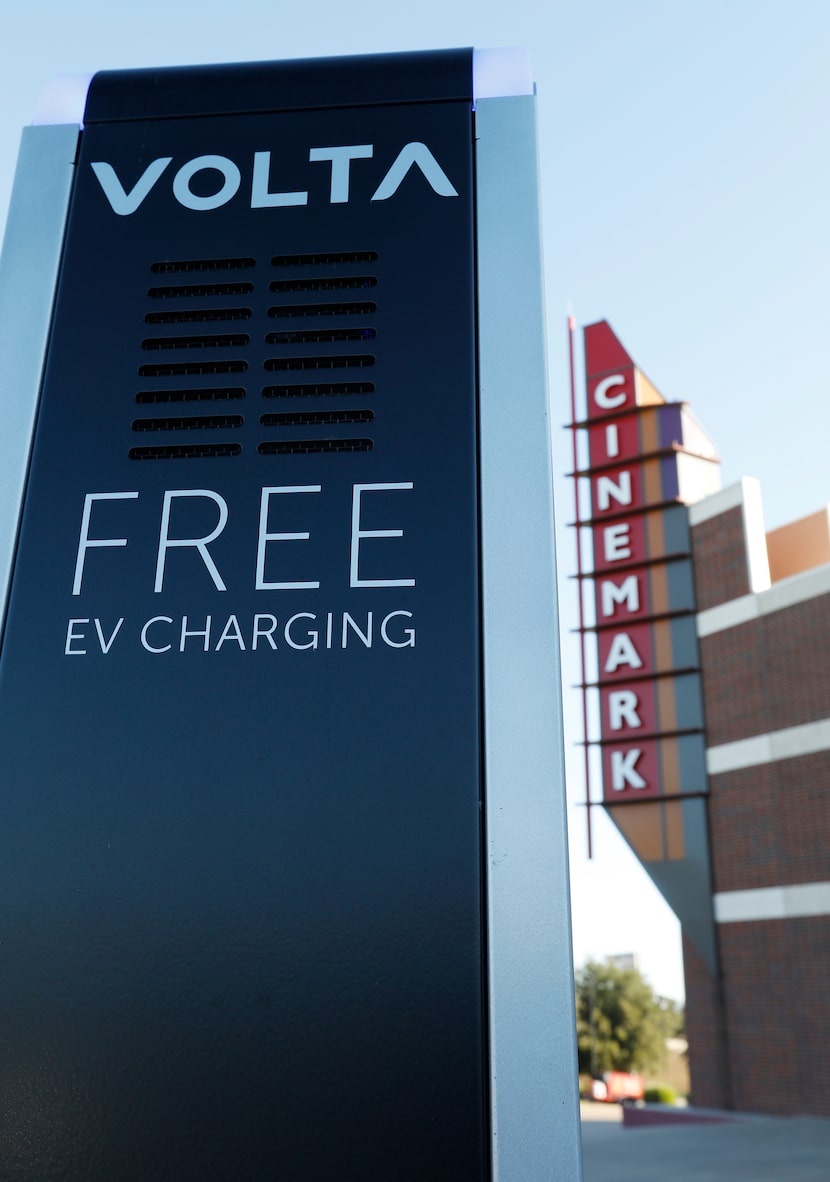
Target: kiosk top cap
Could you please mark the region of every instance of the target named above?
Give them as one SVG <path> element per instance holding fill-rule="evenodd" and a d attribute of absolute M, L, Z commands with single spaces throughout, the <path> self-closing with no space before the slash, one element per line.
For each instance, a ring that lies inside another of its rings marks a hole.
<path fill-rule="evenodd" d="M 533 94 L 533 84 L 528 53 L 522 49 L 463 49 L 258 62 L 104 71 L 92 75 L 56 78 L 43 89 L 34 119 L 34 124 L 97 123 L 169 118 L 438 101 L 475 102 L 479 99 Z"/>

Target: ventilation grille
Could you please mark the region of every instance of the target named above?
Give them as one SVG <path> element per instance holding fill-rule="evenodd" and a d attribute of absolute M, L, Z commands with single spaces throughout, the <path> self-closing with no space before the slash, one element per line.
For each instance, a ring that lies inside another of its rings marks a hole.
<path fill-rule="evenodd" d="M 273 318 L 320 317 L 346 315 L 372 315 L 377 309 L 376 303 L 369 301 L 359 302 L 300 304 L 277 306 L 268 308 L 268 315 Z"/>
<path fill-rule="evenodd" d="M 273 266 L 277 267 L 294 266 L 312 266 L 316 265 L 333 266 L 344 264 L 364 263 L 373 262 L 379 258 L 376 251 L 351 251 L 349 252 L 333 252 L 313 254 L 299 254 L 274 256 L 271 261 Z"/>
<path fill-rule="evenodd" d="M 354 410 L 298 412 L 288 412 L 265 414 L 261 416 L 260 423 L 264 426 L 330 425 L 340 423 L 364 423 L 371 422 L 374 418 L 374 413 L 370 410 L 358 409 Z"/>
<path fill-rule="evenodd" d="M 251 342 L 248 334 L 215 334 L 217 335 L 190 337 L 169 337 L 147 338 L 142 341 L 141 346 L 143 350 L 203 349 L 222 348 L 232 347 L 237 348 L 246 346 Z"/>
<path fill-rule="evenodd" d="M 262 387 L 262 397 L 273 398 L 318 397 L 358 395 L 367 395 L 373 393 L 375 388 L 372 382 L 342 382 L 340 383 L 326 383 L 287 385 L 274 385 Z"/>
<path fill-rule="evenodd" d="M 212 443 L 214 444 L 152 446 L 131 448 L 129 452 L 129 459 L 140 460 L 207 458 L 234 456 L 241 454 L 243 448 L 237 443 Z"/>
<path fill-rule="evenodd" d="M 165 261 L 153 263 L 150 268 L 152 273 L 157 274 L 185 273 L 250 269 L 255 266 L 255 259 L 248 257 L 244 258 L 230 258 L 172 261 Z"/>
<path fill-rule="evenodd" d="M 270 292 L 287 297 L 267 310 L 271 319 L 316 319 L 316 325 L 266 333 L 266 342 L 279 353 L 265 360 L 266 372 L 304 372 L 375 367 L 377 357 L 360 349 L 377 338 L 377 330 L 369 322 L 378 309 L 375 300 L 315 301 L 312 297 L 297 301 L 297 292 L 309 297 L 319 293 L 376 289 L 377 277 L 364 269 L 378 260 L 377 251 L 355 250 L 351 251 L 273 256 L 271 261 L 279 276 L 269 283 Z M 260 417 L 262 427 L 284 430 L 290 437 L 270 440 L 259 445 L 259 453 L 265 456 L 299 454 L 369 451 L 374 441 L 368 438 L 290 439 L 292 429 L 345 427 L 373 422 L 374 411 L 357 407 L 345 409 L 274 412 Z M 314 382 L 263 386 L 262 395 L 268 398 L 336 397 L 363 396 L 374 393 L 374 382 Z M 314 273 L 286 276 L 285 271 L 306 267 Z M 312 354 L 296 352 L 311 345 L 320 347 Z M 355 316 L 361 316 L 361 322 L 354 324 Z M 342 346 L 355 345 L 354 351 Z"/>
<path fill-rule="evenodd" d="M 189 416 L 179 417 L 138 419 L 133 422 L 132 429 L 137 432 L 146 431 L 158 431 L 233 428 L 242 427 L 244 422 L 243 417 L 239 415 L 220 415 L 216 416 Z"/>
<path fill-rule="evenodd" d="M 250 362 L 244 358 L 251 341 L 249 333 L 219 331 L 197 335 L 151 336 L 140 340 L 141 351 L 167 353 L 167 359 L 138 365 L 138 377 L 146 379 L 179 379 L 181 384 L 162 389 L 142 388 L 135 393 L 135 402 L 141 405 L 153 405 L 243 400 L 247 392 L 243 385 L 211 385 L 192 382 L 192 378 L 247 373 Z M 253 271 L 257 261 L 248 257 L 238 257 L 156 261 L 150 265 L 151 275 L 176 277 L 197 276 L 204 281 L 175 282 L 165 286 L 150 286 L 147 292 L 149 301 L 164 300 L 171 307 L 146 311 L 144 325 L 219 324 L 253 320 L 253 311 L 249 304 L 226 302 L 233 297 L 250 297 L 255 289 L 253 278 L 236 278 L 238 272 Z M 134 433 L 238 432 L 245 424 L 242 414 L 213 415 L 184 415 L 133 419 L 131 426 Z M 177 443 L 130 448 L 130 459 L 150 460 L 228 457 L 242 454 L 242 443 L 223 440 L 212 443 Z M 217 351 L 233 350 L 235 355 L 228 359 L 215 356 Z"/>
<path fill-rule="evenodd" d="M 222 384 L 221 375 L 248 374 L 261 365 L 264 372 L 308 374 L 312 377 L 259 388 L 264 399 L 360 399 L 375 393 L 375 382 L 340 380 L 314 380 L 315 371 L 345 371 L 375 367 L 378 357 L 365 346 L 377 339 L 375 299 L 325 299 L 325 293 L 376 289 L 379 280 L 369 269 L 379 258 L 372 250 L 275 255 L 270 261 L 273 276 L 257 283 L 257 261 L 252 257 L 214 258 L 154 261 L 149 268 L 157 282 L 146 289 L 150 307 L 143 315 L 144 326 L 161 326 L 160 334 L 140 337 L 140 352 L 165 355 L 137 362 L 138 377 L 146 380 L 135 394 L 135 403 L 145 406 L 246 400 L 251 392 L 245 385 Z M 375 421 L 375 410 L 343 403 L 336 409 L 284 410 L 259 415 L 258 427 L 278 436 L 257 442 L 257 453 L 262 456 L 364 452 L 374 447 L 372 438 L 350 436 L 349 429 Z M 131 460 L 214 458 L 240 455 L 243 451 L 245 418 L 242 414 L 167 414 L 132 419 L 131 431 L 137 433 L 189 434 L 190 440 L 130 448 Z M 214 432 L 218 441 L 192 443 L 193 432 Z M 211 326 L 170 335 L 163 326 Z M 266 332 L 267 319 L 295 322 Z M 264 296 L 272 292 L 270 306 L 255 305 L 257 290 Z M 235 331 L 231 326 L 245 320 L 245 332 Z M 216 384 L 205 383 L 205 376 L 220 377 Z M 160 379 L 168 379 L 163 388 L 152 388 Z M 226 438 L 230 432 L 243 442 Z"/>
<path fill-rule="evenodd" d="M 316 278 L 281 280 L 272 281 L 269 285 L 269 290 L 276 293 L 307 292 L 361 289 L 366 288 L 374 288 L 377 284 L 377 279 L 372 276 L 330 276 Z"/>
<path fill-rule="evenodd" d="M 336 356 L 325 355 L 321 356 L 268 358 L 264 364 L 267 371 L 309 370 L 343 368 L 360 368 L 374 365 L 376 358 L 372 355 L 349 354 Z"/>
<path fill-rule="evenodd" d="M 247 362 L 241 360 L 217 361 L 206 360 L 197 362 L 148 364 L 140 366 L 138 372 L 140 377 L 161 377 L 202 375 L 246 372 L 248 367 Z"/>
<path fill-rule="evenodd" d="M 159 287 L 151 287 L 148 291 L 149 299 L 159 299 L 217 297 L 251 294 L 254 290 L 254 283 L 246 282 L 234 283 L 181 285 Z"/>
<path fill-rule="evenodd" d="M 298 440 L 286 441 L 270 441 L 259 444 L 258 451 L 262 455 L 275 455 L 370 451 L 374 445 L 372 440 L 367 438 L 353 438 L 347 439 Z"/>
<path fill-rule="evenodd" d="M 319 328 L 319 329 L 273 332 L 266 334 L 266 343 L 271 344 L 297 344 L 320 343 L 335 343 L 357 341 L 370 341 L 376 338 L 376 330 L 369 328 Z"/>
<path fill-rule="evenodd" d="M 251 309 L 245 307 L 231 308 L 197 309 L 185 311 L 153 312 L 147 314 L 144 319 L 146 324 L 169 324 L 243 320 L 251 319 L 252 313 Z"/>
<path fill-rule="evenodd" d="M 245 397 L 245 389 L 241 387 L 214 387 L 210 388 L 182 389 L 151 391 L 139 391 L 134 398 L 136 402 L 142 404 L 153 404 L 175 402 L 192 402 L 241 399 Z"/>

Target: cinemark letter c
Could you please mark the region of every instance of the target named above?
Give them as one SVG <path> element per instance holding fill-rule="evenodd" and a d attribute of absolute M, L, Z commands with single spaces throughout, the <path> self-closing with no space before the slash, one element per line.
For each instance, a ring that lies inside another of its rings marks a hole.
<path fill-rule="evenodd" d="M 612 395 L 608 392 L 616 387 L 625 386 L 625 377 L 621 374 L 616 374 L 605 378 L 599 382 L 594 392 L 594 400 L 596 405 L 602 409 L 614 409 L 624 404 L 627 397 L 626 391 L 622 390 Z"/>

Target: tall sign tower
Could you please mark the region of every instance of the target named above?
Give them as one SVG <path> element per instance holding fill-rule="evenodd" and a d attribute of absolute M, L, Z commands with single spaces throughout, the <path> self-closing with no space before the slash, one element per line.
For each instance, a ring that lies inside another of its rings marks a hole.
<path fill-rule="evenodd" d="M 3 1154 L 17 1179 L 207 1179 L 516 1180 L 580 1173 L 532 85 L 522 55 L 466 51 L 106 73 L 94 77 L 75 120 L 25 131 L 0 275 L 3 506 L 0 577 L 5 607 L 0 673 L 0 835 Z"/>
<path fill-rule="evenodd" d="M 590 487 L 590 517 L 578 523 L 580 533 L 590 531 L 594 569 L 580 576 L 591 588 L 581 600 L 593 599 L 590 631 L 595 634 L 594 675 L 583 669 L 583 688 L 598 698 L 598 734 L 604 807 L 678 917 L 688 938 L 713 976 L 717 965 L 706 807 L 708 788 L 701 665 L 696 625 L 695 585 L 688 506 L 720 488 L 719 462 L 714 447 L 685 404 L 667 402 L 631 358 L 607 322 L 601 321 L 584 328 L 587 416 L 571 428 L 587 432 L 587 468 L 574 474 L 578 507 L 581 481 Z"/>

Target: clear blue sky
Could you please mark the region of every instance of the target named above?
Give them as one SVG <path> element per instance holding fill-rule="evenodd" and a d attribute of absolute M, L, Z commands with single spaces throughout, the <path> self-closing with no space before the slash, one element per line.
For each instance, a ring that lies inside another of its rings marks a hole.
<path fill-rule="evenodd" d="M 405 7 L 378 0 L 289 4 L 282 0 L 145 0 L 128 8 L 108 0 L 34 0 L 7 17 L 0 49 L 0 223 L 4 223 L 20 128 L 31 120 L 42 86 L 57 75 L 92 73 L 95 69 L 400 50 L 463 45 L 529 47 L 539 92 L 551 383 L 566 687 L 579 679 L 577 648 L 567 630 L 575 625 L 574 538 L 564 525 L 573 515 L 568 436 L 557 428 L 569 418 L 565 326 L 569 304 L 580 325 L 605 317 L 666 398 L 687 400 L 720 449 L 725 484 L 745 474 L 761 477 L 768 527 L 820 508 L 830 497 L 827 457 L 830 421 L 826 350 L 830 256 L 830 164 L 827 149 L 830 6 L 823 0 L 699 0 L 693 5 L 670 0 L 513 0 L 509 3 L 427 0 Z M 571 810 L 575 958 L 634 950 L 657 989 L 676 997 L 682 993 L 677 926 L 603 816 L 597 813 L 596 860 L 585 862 L 582 812 Z M 566 695 L 570 794 L 576 801 L 583 793 L 581 758 L 569 744 L 581 734 L 578 697 Z"/>

